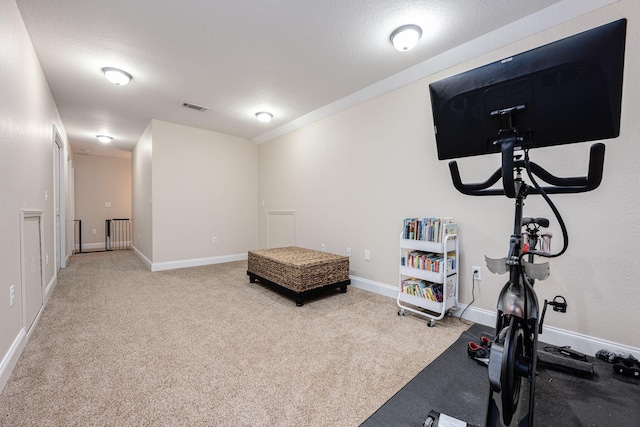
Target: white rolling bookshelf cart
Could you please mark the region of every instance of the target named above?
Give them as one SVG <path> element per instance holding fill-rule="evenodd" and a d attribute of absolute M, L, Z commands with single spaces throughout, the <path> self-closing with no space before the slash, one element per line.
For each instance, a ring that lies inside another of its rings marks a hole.
<path fill-rule="evenodd" d="M 427 317 L 429 321 L 428 326 L 434 326 L 436 321 L 442 319 L 450 310 L 458 308 L 458 279 L 457 268 L 459 260 L 457 234 L 450 234 L 445 236 L 442 242 L 405 239 L 403 232 L 400 236 L 399 283 L 399 290 L 397 300 L 397 304 L 399 308 L 398 315 L 404 315 L 405 311 L 409 311 L 418 315 Z M 413 279 L 425 281 L 434 284 L 442 284 L 442 302 L 432 301 L 425 296 L 421 296 L 405 292 L 404 284 L 406 279 Z M 419 251 L 440 256 L 444 261 L 440 264 L 444 267 L 435 272 L 405 265 L 408 251 Z M 455 255 L 454 267 L 452 268 L 449 262 Z"/>

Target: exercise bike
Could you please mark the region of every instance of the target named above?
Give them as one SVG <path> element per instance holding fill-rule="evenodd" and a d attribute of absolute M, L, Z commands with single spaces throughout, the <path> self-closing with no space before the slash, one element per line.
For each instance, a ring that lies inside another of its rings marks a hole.
<path fill-rule="evenodd" d="M 512 110 L 502 110 L 501 122 L 508 124 L 499 133 L 495 144 L 501 148 L 502 166 L 483 183 L 462 183 L 456 161 L 450 161 L 449 166 L 455 188 L 463 194 L 478 196 L 503 195 L 515 200 L 515 209 L 513 233 L 510 237 L 507 256 L 498 260 L 485 257 L 489 271 L 499 274 L 508 273 L 509 278 L 499 294 L 497 308 L 496 334 L 491 345 L 488 366 L 490 390 L 487 408 L 486 426 L 533 426 L 535 401 L 535 389 L 538 335 L 541 331 L 547 304 L 551 304 L 560 311 L 566 310 L 566 301 L 546 302 L 541 316 L 536 294 L 533 287 L 535 280 L 543 280 L 549 277 L 549 262 L 535 264 L 535 257 L 553 258 L 559 256 L 566 251 L 568 244 L 567 230 L 561 215 L 547 194 L 588 192 L 598 187 L 602 179 L 605 146 L 599 142 L 591 146 L 587 177 L 557 177 L 530 160 L 528 146 L 531 135 L 523 134 L 511 126 Z M 548 236 L 542 234 L 539 229 L 549 227 L 548 219 L 523 217 L 523 208 L 526 197 L 531 194 L 541 195 L 547 202 L 557 218 L 563 237 L 563 248 L 556 254 L 549 253 Z M 492 188 L 501 180 L 503 188 Z M 543 181 L 548 185 L 540 186 L 535 178 Z M 529 183 L 522 177 L 525 171 Z"/>

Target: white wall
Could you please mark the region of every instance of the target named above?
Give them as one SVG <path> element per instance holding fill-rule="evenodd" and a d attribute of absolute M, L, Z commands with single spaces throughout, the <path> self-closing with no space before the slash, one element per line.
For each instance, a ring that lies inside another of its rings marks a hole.
<path fill-rule="evenodd" d="M 147 127 L 135 147 L 132 154 L 132 221 L 133 243 L 132 245 L 140 256 L 149 263 L 153 260 L 152 204 L 152 121 Z"/>
<path fill-rule="evenodd" d="M 569 228 L 570 246 L 567 253 L 551 262 L 552 278 L 535 286 L 541 302 L 560 294 L 568 298 L 568 314 L 548 313 L 545 324 L 576 333 L 639 348 L 640 294 L 634 281 L 634 236 L 640 236 L 640 225 L 634 219 L 640 207 L 638 195 L 639 181 L 633 162 L 640 158 L 640 144 L 636 141 L 640 132 L 637 76 L 640 65 L 638 46 L 640 33 L 634 18 L 640 15 L 640 4 L 632 0 L 621 1 L 424 79 L 353 107 L 259 146 L 259 199 L 266 202 L 260 209 L 260 246 L 265 247 L 266 210 L 296 210 L 296 233 L 298 246 L 319 249 L 323 242 L 329 251 L 344 254 L 347 246 L 352 248 L 351 275 L 395 288 L 398 280 L 398 241 L 403 218 L 417 216 L 455 216 L 460 224 L 461 254 L 461 302 L 471 302 L 471 265 L 484 266 L 484 255 L 497 258 L 505 256 L 513 222 L 513 201 L 500 197 L 469 197 L 458 193 L 452 186 L 447 164 L 437 160 L 428 89 L 429 83 L 624 17 L 629 18 L 621 137 L 606 142 L 607 150 L 603 183 L 599 189 L 587 194 L 559 195 L 553 197 Z M 557 175 L 585 175 L 589 143 L 532 151 L 532 159 Z M 494 312 L 498 293 L 507 278 L 493 275 L 483 268 L 483 280 L 476 288 L 474 307 Z M 500 158 L 496 155 L 459 160 L 464 182 L 484 181 L 499 166 Z M 553 215 L 540 198 L 532 196 L 526 202 L 525 215 L 549 217 L 553 222 L 554 248 L 559 249 L 561 232 Z M 371 261 L 363 261 L 364 249 L 371 250 Z M 396 313 L 390 301 L 389 314 Z"/>
<path fill-rule="evenodd" d="M 151 156 L 151 186 L 146 185 L 139 193 L 136 181 L 150 172 L 147 161 L 140 171 L 139 148 L 134 151 L 134 206 L 141 206 L 149 201 L 145 191 L 151 188 L 152 246 L 151 258 L 144 252 L 154 270 L 200 265 L 234 259 L 246 259 L 247 251 L 257 247 L 257 147 L 248 139 L 160 121 L 153 119 L 149 130 L 138 144 L 151 144 L 152 148 L 144 148 Z M 139 220 L 134 209 L 134 222 L 136 227 L 147 228 L 148 215 L 142 215 Z M 213 236 L 217 236 L 217 243 L 213 243 Z"/>
<path fill-rule="evenodd" d="M 55 284 L 56 276 L 54 257 L 54 209 L 53 160 L 54 124 L 64 144 L 62 155 L 65 170 L 69 153 L 66 135 L 49 88 L 14 0 L 0 0 L 0 94 L 0 146 L 2 150 L 0 157 L 0 288 L 0 389 L 2 389 L 16 361 L 26 342 L 26 327 L 23 323 L 23 297 L 20 255 L 20 209 L 30 209 L 42 211 L 42 229 L 43 257 L 49 256 L 49 264 L 44 263 L 43 286 L 50 292 Z M 63 211 L 72 212 L 65 190 L 69 187 L 66 169 L 61 187 L 63 194 Z M 15 286 L 16 296 L 14 306 L 9 305 L 9 288 Z M 66 241 L 65 258 L 72 245 L 72 241 Z M 72 229 L 72 224 L 66 216 L 67 229 Z"/>
<path fill-rule="evenodd" d="M 99 156 L 101 155 L 76 155 L 75 160 L 75 219 L 82 220 L 82 239 L 83 249 L 99 248 L 104 250 L 105 242 L 105 220 L 117 218 L 131 218 L 131 158 Z M 92 229 L 96 229 L 96 234 L 92 234 Z M 111 206 L 106 206 L 107 201 Z"/>

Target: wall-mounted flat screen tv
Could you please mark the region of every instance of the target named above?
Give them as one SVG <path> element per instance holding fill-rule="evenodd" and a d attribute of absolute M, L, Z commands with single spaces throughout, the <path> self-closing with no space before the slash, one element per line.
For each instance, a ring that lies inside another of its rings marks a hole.
<path fill-rule="evenodd" d="M 499 132 L 507 130 L 501 112 L 509 111 L 509 126 L 523 136 L 521 149 L 614 138 L 619 135 L 626 28 L 625 18 L 499 61 L 429 84 L 439 160 L 501 152 L 500 144 L 496 144 Z"/>

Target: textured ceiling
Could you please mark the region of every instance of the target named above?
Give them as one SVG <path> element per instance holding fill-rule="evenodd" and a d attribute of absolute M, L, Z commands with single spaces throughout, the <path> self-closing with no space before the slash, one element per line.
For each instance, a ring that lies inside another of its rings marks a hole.
<path fill-rule="evenodd" d="M 74 150 L 101 151 L 94 135 L 105 134 L 115 137 L 109 148 L 130 151 L 152 118 L 250 138 L 254 138 L 448 50 L 551 5 L 560 0 L 230 0 L 56 0 L 16 0 L 21 12 Z M 389 40 L 390 33 L 399 26 L 412 23 L 422 26 L 423 36 L 415 50 L 403 53 L 394 50 Z M 135 77 L 129 85 L 118 87 L 107 82 L 100 70 L 106 66 L 124 69 Z M 259 123 L 253 114 L 262 110 L 273 112 L 275 118 L 268 124 Z M 180 106 L 184 101 L 210 108 L 205 113 Z"/>

